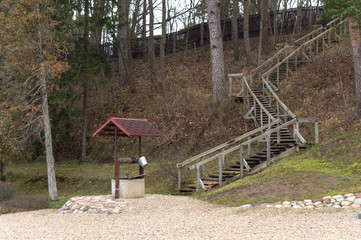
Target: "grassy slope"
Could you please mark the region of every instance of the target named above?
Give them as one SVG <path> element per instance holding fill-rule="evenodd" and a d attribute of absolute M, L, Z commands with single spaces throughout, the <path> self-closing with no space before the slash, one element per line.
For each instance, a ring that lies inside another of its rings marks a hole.
<path fill-rule="evenodd" d="M 361 123 L 350 121 L 355 104 L 352 60 L 347 43 L 343 43 L 331 49 L 315 59 L 313 63 L 303 67 L 292 76 L 282 82 L 280 88 L 279 96 L 296 115 L 307 117 L 316 117 L 320 119 L 320 125 L 321 143 L 313 147 L 281 160 L 260 173 L 240 180 L 211 192 L 196 194 L 197 198 L 213 202 L 235 206 L 239 204 L 273 202 L 284 200 L 293 200 L 309 198 L 317 198 L 338 193 L 356 192 L 361 190 L 361 140 Z M 309 140 L 313 137 L 312 130 L 313 126 L 302 125 L 301 130 Z"/>

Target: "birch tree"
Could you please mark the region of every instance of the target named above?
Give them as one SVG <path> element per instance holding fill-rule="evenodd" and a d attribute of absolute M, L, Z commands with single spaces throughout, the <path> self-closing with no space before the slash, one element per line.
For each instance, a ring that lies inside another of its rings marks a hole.
<path fill-rule="evenodd" d="M 45 147 L 48 181 L 49 196 L 51 200 L 58 200 L 58 196 L 56 182 L 54 166 L 54 160 L 52 148 L 52 142 L 47 93 L 52 87 L 52 80 L 60 77 L 61 73 L 67 70 L 68 66 L 66 62 L 62 60 L 67 54 L 65 46 L 59 39 L 56 34 L 56 28 L 59 23 L 53 20 L 54 12 L 53 2 L 49 0 L 2 0 L 0 4 L 0 48 L 3 63 L 0 67 L 0 72 L 4 72 L 4 86 L 8 87 L 6 91 L 9 94 L 20 94 L 19 98 L 21 102 L 16 105 L 9 103 L 9 108 L 5 110 L 10 114 L 23 113 L 25 117 L 21 127 L 19 136 L 24 138 L 37 134 L 42 130 L 44 131 Z"/>

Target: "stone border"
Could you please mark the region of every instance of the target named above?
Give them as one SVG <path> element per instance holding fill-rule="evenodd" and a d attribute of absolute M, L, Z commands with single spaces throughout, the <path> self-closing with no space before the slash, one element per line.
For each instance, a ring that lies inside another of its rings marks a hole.
<path fill-rule="evenodd" d="M 274 203 L 264 203 L 259 205 L 267 208 L 285 208 L 304 209 L 302 208 L 309 209 L 313 209 L 327 207 L 332 207 L 338 209 L 345 209 L 349 208 L 356 209 L 361 209 L 361 193 L 357 193 L 353 194 L 349 192 L 348 194 L 322 197 L 322 199 L 318 199 L 314 200 L 306 199 L 302 201 L 286 201 Z M 242 208 L 252 207 L 251 203 L 239 206 Z"/>

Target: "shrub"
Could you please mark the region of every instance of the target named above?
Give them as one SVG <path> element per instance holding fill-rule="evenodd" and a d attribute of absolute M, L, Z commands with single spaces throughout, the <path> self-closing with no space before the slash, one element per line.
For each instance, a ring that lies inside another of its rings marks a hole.
<path fill-rule="evenodd" d="M 6 182 L 0 182 L 0 201 L 3 201 L 12 199 L 14 194 L 15 188 L 15 184 Z"/>
<path fill-rule="evenodd" d="M 0 203 L 0 214 L 3 213 L 15 212 L 24 211 L 36 210 L 48 208 L 49 199 L 47 197 L 31 196 L 21 196 L 23 197 L 18 197 L 13 199 L 1 202 Z"/>

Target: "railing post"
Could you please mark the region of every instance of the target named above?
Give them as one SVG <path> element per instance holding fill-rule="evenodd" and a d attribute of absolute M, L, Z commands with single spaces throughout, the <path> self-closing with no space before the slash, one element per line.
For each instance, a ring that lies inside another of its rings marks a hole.
<path fill-rule="evenodd" d="M 286 76 L 288 76 L 289 72 L 289 58 L 287 58 L 286 63 Z"/>
<path fill-rule="evenodd" d="M 316 55 L 318 55 L 319 51 L 319 38 L 317 38 L 316 41 Z"/>
<path fill-rule="evenodd" d="M 199 182 L 200 178 L 199 171 L 199 166 L 197 165 L 195 165 L 196 175 L 196 192 L 198 192 L 199 191 L 200 181 Z"/>
<path fill-rule="evenodd" d="M 231 101 L 232 98 L 232 76 L 229 76 L 229 97 Z"/>
<path fill-rule="evenodd" d="M 315 143 L 318 144 L 319 142 L 319 133 L 318 129 L 319 129 L 318 121 L 315 121 Z"/>
<path fill-rule="evenodd" d="M 203 165 L 201 165 L 199 166 L 200 174 L 200 178 L 203 178 Z M 201 163 L 203 161 L 203 157 L 201 157 L 200 159 Z"/>
<path fill-rule="evenodd" d="M 277 143 L 280 144 L 280 129 L 278 129 L 277 132 Z M 281 125 L 279 124 L 278 122 L 277 127 Z"/>
<path fill-rule="evenodd" d="M 263 126 L 263 110 L 261 104 L 260 106 L 260 118 L 261 126 Z"/>
<path fill-rule="evenodd" d="M 270 158 L 271 160 L 270 152 L 271 150 L 270 137 L 271 136 L 269 131 L 268 130 L 267 139 L 267 166 L 271 165 L 270 164 Z"/>
<path fill-rule="evenodd" d="M 243 178 L 244 176 L 244 161 L 243 163 L 244 155 L 243 146 L 241 143 L 240 148 L 240 178 Z"/>
<path fill-rule="evenodd" d="M 181 186 L 181 169 L 177 163 L 178 173 L 178 192 L 180 192 Z"/>
<path fill-rule="evenodd" d="M 225 156 L 224 154 L 225 150 L 223 147 L 221 151 L 222 155 L 222 166 L 225 167 L 225 159 L 226 161 Z"/>
<path fill-rule="evenodd" d="M 248 156 L 250 156 L 251 152 L 252 148 L 251 150 L 252 146 L 251 148 L 251 144 L 249 141 L 248 146 Z M 251 140 L 251 136 L 249 136 L 248 139 L 248 141 Z M 243 151 L 243 147 L 242 145 L 242 149 Z"/>
<path fill-rule="evenodd" d="M 299 68 L 298 67 L 298 56 L 296 54 L 295 59 L 295 69 Z"/>
<path fill-rule="evenodd" d="M 223 179 L 222 172 L 222 155 L 220 154 L 219 153 L 218 166 L 219 164 L 218 169 L 219 173 L 218 180 L 219 186 L 222 186 L 222 177 Z"/>
<path fill-rule="evenodd" d="M 276 77 L 277 81 L 277 86 L 279 83 L 279 74 L 280 76 L 279 70 L 279 66 L 278 65 L 280 61 L 279 55 L 277 55 L 277 79 Z"/>

